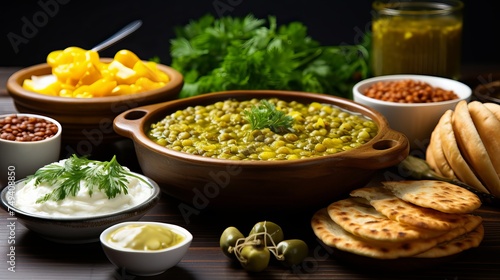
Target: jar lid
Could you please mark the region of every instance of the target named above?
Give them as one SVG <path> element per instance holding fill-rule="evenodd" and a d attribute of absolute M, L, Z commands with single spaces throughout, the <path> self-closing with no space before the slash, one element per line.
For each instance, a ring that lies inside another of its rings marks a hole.
<path fill-rule="evenodd" d="M 418 1 L 404 0 L 396 1 L 386 0 L 384 1 L 376 1 L 373 3 L 373 7 L 378 13 L 386 15 L 395 15 L 418 16 L 426 15 L 427 16 L 439 16 L 446 15 L 458 12 L 463 9 L 463 2 L 458 0 L 425 1 L 426 0 Z"/>

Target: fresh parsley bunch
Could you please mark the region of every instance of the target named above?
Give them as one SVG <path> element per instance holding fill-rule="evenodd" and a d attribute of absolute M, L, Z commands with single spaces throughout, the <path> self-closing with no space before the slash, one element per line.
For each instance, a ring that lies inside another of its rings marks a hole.
<path fill-rule="evenodd" d="M 176 38 L 172 39 L 170 52 L 172 60 L 171 66 L 183 74 L 185 83 L 180 95 L 181 98 L 217 91 L 244 89 L 263 89 L 292 90 L 330 94 L 350 98 L 353 84 L 369 75 L 369 63 L 368 40 L 360 45 L 322 46 L 307 35 L 307 28 L 301 22 L 293 22 L 287 25 L 278 26 L 275 16 L 270 16 L 267 21 L 250 15 L 242 18 L 232 17 L 215 18 L 209 14 L 196 21 L 192 21 L 185 26 L 176 28 Z"/>

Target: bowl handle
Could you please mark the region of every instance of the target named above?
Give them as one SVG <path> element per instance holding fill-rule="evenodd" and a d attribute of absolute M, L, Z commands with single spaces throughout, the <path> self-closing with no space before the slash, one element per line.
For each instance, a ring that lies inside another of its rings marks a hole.
<path fill-rule="evenodd" d="M 396 165 L 405 159 L 409 154 L 409 142 L 406 136 L 402 133 L 389 128 L 378 137 L 371 143 L 358 147 L 357 153 L 346 161 L 347 165 L 359 168 L 360 166 L 366 169 L 380 169 L 390 167 Z"/>
<path fill-rule="evenodd" d="M 149 106 L 142 107 L 130 109 L 122 113 L 115 117 L 113 123 L 113 127 L 116 133 L 120 135 L 128 138 L 135 139 L 138 131 L 142 131 L 144 118 L 150 111 L 148 108 Z"/>

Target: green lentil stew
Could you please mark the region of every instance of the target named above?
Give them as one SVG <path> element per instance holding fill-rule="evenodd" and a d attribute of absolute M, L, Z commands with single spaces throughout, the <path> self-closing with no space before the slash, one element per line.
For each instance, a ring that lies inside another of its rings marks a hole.
<path fill-rule="evenodd" d="M 253 99 L 245 101 L 238 101 L 233 99 L 217 102 L 212 105 L 188 107 L 170 114 L 160 121 L 151 125 L 148 136 L 158 144 L 174 150 L 207 157 L 236 160 L 293 160 L 328 155 L 356 148 L 372 139 L 377 134 L 378 128 L 373 121 L 359 114 L 350 112 L 333 105 L 315 102 L 304 104 L 294 101 L 288 102 L 276 98 L 266 99 L 268 104 L 272 104 L 278 110 L 293 118 L 291 128 L 274 133 L 270 128 L 254 129 L 245 117 L 252 108 L 256 108 L 262 104 L 263 100 Z"/>

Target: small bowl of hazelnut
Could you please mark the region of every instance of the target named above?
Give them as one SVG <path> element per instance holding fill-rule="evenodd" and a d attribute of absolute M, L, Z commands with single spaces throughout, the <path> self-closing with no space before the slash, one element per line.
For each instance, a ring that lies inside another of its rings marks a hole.
<path fill-rule="evenodd" d="M 60 156 L 62 127 L 59 122 L 51 118 L 40 115 L 20 113 L 6 114 L 0 116 L 0 189 L 25 177 L 32 174 L 41 167 L 52 162 L 58 161 Z"/>
<path fill-rule="evenodd" d="M 470 87 L 458 81 L 446 78 L 433 76 L 405 74 L 399 75 L 390 75 L 374 77 L 360 81 L 353 88 L 353 97 L 354 101 L 372 108 L 384 115 L 388 121 L 391 128 L 406 135 L 409 141 L 411 149 L 425 151 L 429 143 L 432 132 L 443 114 L 448 110 L 453 110 L 458 102 L 462 100 L 470 101 L 472 92 Z"/>

